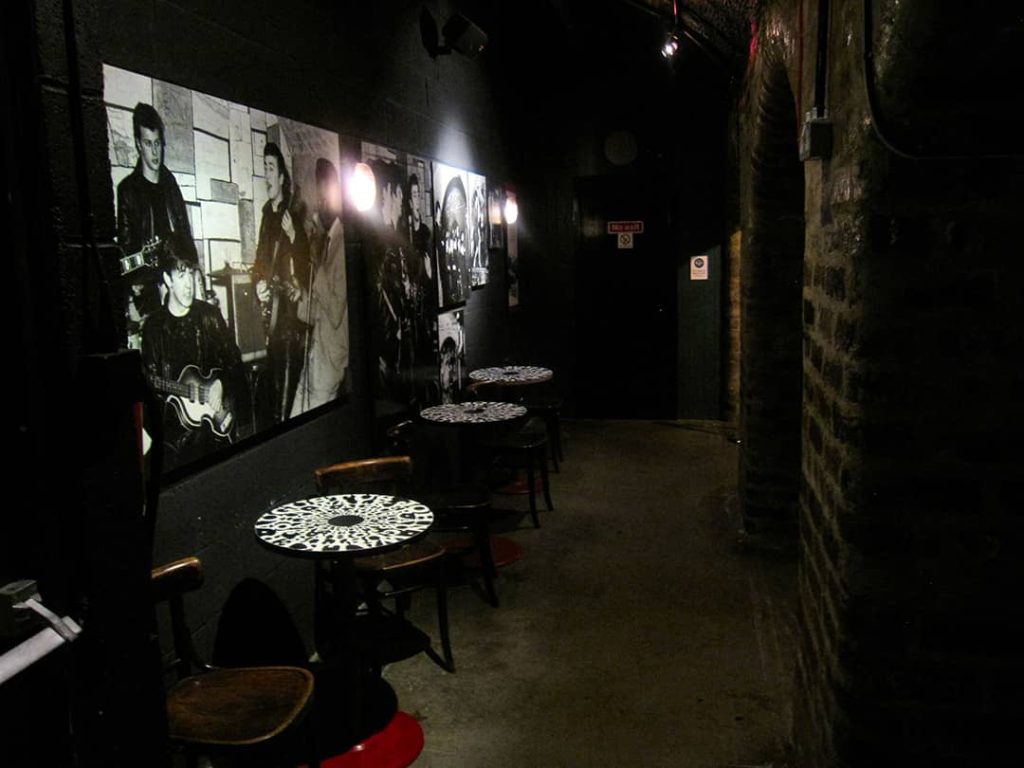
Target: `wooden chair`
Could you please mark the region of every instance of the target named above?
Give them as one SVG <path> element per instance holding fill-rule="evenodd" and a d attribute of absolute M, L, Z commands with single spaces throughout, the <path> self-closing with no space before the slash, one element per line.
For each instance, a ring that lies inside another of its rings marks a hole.
<path fill-rule="evenodd" d="M 554 395 L 536 395 L 532 393 L 526 393 L 523 398 L 522 403 L 527 409 L 528 415 L 539 417 L 544 423 L 549 442 L 552 467 L 555 472 L 560 472 L 560 463 L 564 461 L 563 447 L 562 443 L 560 414 L 564 403 L 562 398 Z"/>
<path fill-rule="evenodd" d="M 530 418 L 523 427 L 517 430 L 495 436 L 479 442 L 479 447 L 490 456 L 497 465 L 512 470 L 525 470 L 531 520 L 535 528 L 540 528 L 536 499 L 537 473 L 539 468 L 542 492 L 548 511 L 553 510 L 547 461 L 549 443 L 542 421 Z M 506 486 L 499 487 L 499 493 Z"/>
<path fill-rule="evenodd" d="M 154 602 L 169 604 L 174 655 L 170 666 L 177 672 L 178 680 L 167 693 L 166 700 L 169 736 L 172 744 L 184 750 L 190 765 L 196 765 L 198 755 L 227 755 L 246 765 L 278 764 L 287 754 L 301 752 L 318 766 L 312 728 L 299 729 L 310 709 L 314 690 L 314 679 L 311 671 L 295 666 L 271 666 L 216 669 L 202 662 L 195 650 L 185 618 L 183 594 L 199 589 L 203 582 L 202 564 L 197 557 L 188 557 L 154 569 L 150 577 Z M 203 670 L 198 674 L 191 674 L 193 667 Z"/>
<path fill-rule="evenodd" d="M 359 652 L 365 655 L 378 673 L 384 664 L 400 660 L 421 651 L 449 673 L 455 670 L 449 630 L 445 565 L 445 549 L 432 539 L 425 538 L 387 552 L 355 558 L 352 563 L 362 586 L 361 596 L 366 602 L 371 622 L 364 622 L 356 640 Z M 413 461 L 408 455 L 348 461 L 319 468 L 313 472 L 317 490 L 323 494 L 362 493 L 380 493 L 422 500 L 412 494 Z M 435 651 L 429 637 L 409 623 L 405 618 L 413 593 L 432 585 L 436 595 L 441 653 Z M 385 611 L 383 601 L 395 600 L 394 612 Z"/>
<path fill-rule="evenodd" d="M 473 483 L 461 483 L 454 485 L 437 481 L 430 471 L 431 461 L 437 460 L 418 437 L 416 422 L 405 420 L 387 428 L 388 449 L 392 454 L 413 456 L 415 498 L 426 504 L 435 512 L 435 525 L 431 532 L 442 535 L 442 544 L 450 554 L 460 556 L 469 554 L 480 569 L 485 599 L 496 608 L 499 602 L 495 586 L 496 564 L 492 548 L 491 525 L 493 514 L 489 492 L 485 486 Z M 454 539 L 450 534 L 469 534 Z"/>
<path fill-rule="evenodd" d="M 560 462 L 564 460 L 561 435 L 560 414 L 564 399 L 555 395 L 545 394 L 547 385 L 543 383 L 537 384 L 509 385 L 498 382 L 474 382 L 465 387 L 463 399 L 492 400 L 517 403 L 526 407 L 528 417 L 538 417 L 543 423 L 548 440 L 548 458 L 555 473 L 560 471 Z"/>

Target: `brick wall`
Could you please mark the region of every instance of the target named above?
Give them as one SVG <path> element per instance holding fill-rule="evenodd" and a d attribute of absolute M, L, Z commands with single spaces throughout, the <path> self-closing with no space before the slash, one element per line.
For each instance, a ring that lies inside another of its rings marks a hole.
<path fill-rule="evenodd" d="M 742 444 L 740 463 L 740 493 L 746 525 L 750 529 L 794 523 L 800 474 L 801 342 L 801 295 L 804 244 L 803 205 L 803 170 L 797 158 L 795 106 L 783 58 L 778 52 L 756 61 L 744 119 L 745 133 L 741 155 L 751 160 L 741 175 L 742 191 L 743 252 L 740 271 L 741 366 L 739 415 Z"/>
<path fill-rule="evenodd" d="M 1013 56 L 1009 41 L 1021 24 L 989 13 L 963 20 L 887 4 L 872 39 L 880 69 L 873 115 L 864 96 L 863 2 L 831 3 L 828 107 L 836 128 L 833 157 L 805 164 L 806 224 L 802 317 L 804 338 L 800 500 L 799 645 L 793 735 L 800 766 L 1014 765 L 1015 737 L 1024 719 L 1021 697 L 1019 566 L 1022 525 L 1021 450 L 1015 440 L 1024 426 L 1019 296 L 1023 268 L 1016 223 L 1024 206 L 1022 159 L 972 160 L 966 154 L 998 151 L 982 119 L 991 88 L 977 77 L 994 75 L 977 64 Z M 793 71 L 799 53 L 783 44 L 798 29 L 792 20 L 770 10 L 760 28 L 791 31 L 759 40 L 760 67 L 778 57 Z M 873 131 L 888 116 L 896 130 L 885 137 L 902 151 L 960 156 L 928 160 L 902 158 Z M 812 93 L 814 34 L 803 39 L 803 104 Z M 947 55 L 917 44 L 915 30 L 929 29 L 929 40 L 950 40 Z M 756 99 L 749 100 L 748 119 L 757 125 Z M 941 89 L 931 82 L 935 69 L 943 71 Z M 953 49 L 964 56 L 961 64 L 950 67 Z M 802 29 L 815 29 L 813 8 Z M 770 99 L 769 82 L 754 86 Z M 941 113 L 942 129 L 928 130 Z"/>

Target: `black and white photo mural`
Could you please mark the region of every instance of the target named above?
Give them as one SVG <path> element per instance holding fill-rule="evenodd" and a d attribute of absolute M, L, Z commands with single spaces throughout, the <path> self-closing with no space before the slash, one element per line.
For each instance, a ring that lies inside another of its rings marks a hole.
<path fill-rule="evenodd" d="M 104 85 L 111 179 L 115 191 L 120 270 L 125 293 L 127 345 L 140 350 L 148 379 L 164 401 L 165 471 L 180 469 L 316 407 L 337 401 L 347 390 L 349 347 L 347 285 L 342 219 L 338 136 L 329 131 L 140 74 L 104 65 Z"/>
<path fill-rule="evenodd" d="M 437 401 L 437 319 L 438 303 L 437 274 L 433 253 L 432 181 L 427 160 L 364 141 L 361 148 L 362 159 L 373 169 L 378 193 L 374 208 L 367 214 L 370 222 L 364 244 L 371 316 L 371 358 L 374 362 L 374 396 L 380 406 L 387 402 L 399 407 L 428 404 Z"/>
<path fill-rule="evenodd" d="M 467 259 L 471 243 L 468 222 L 468 212 L 470 201 L 467 195 L 469 181 L 467 172 L 441 163 L 434 163 L 433 168 L 435 199 L 435 217 L 438 222 L 435 243 L 438 267 L 439 295 L 442 309 L 463 304 L 469 298 L 470 282 Z"/>
<path fill-rule="evenodd" d="M 470 243 L 468 252 L 471 286 L 475 288 L 488 283 L 489 242 L 487 207 L 487 185 L 486 178 L 480 174 L 468 173 L 468 236 Z"/>
<path fill-rule="evenodd" d="M 507 274 L 507 284 L 508 306 L 512 308 L 517 307 L 520 302 L 519 267 L 518 242 L 516 223 L 506 223 L 505 227 Z"/>
<path fill-rule="evenodd" d="M 505 245 L 503 212 L 504 198 L 504 191 L 499 185 L 488 185 L 489 248 L 501 250 Z"/>
<path fill-rule="evenodd" d="M 441 403 L 447 404 L 456 402 L 458 393 L 462 390 L 462 380 L 465 367 L 465 338 L 463 320 L 463 310 L 456 310 L 439 315 L 438 323 L 438 337 L 440 360 L 439 372 L 440 376 Z"/>

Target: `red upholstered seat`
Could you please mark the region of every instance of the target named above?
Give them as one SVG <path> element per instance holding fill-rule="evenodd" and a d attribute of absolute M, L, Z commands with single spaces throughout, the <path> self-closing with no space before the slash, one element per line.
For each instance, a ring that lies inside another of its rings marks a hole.
<path fill-rule="evenodd" d="M 413 717 L 399 710 L 384 729 L 370 736 L 344 753 L 321 761 L 322 768 L 403 768 L 412 764 L 421 753 L 424 745 L 424 736 L 420 724 Z"/>

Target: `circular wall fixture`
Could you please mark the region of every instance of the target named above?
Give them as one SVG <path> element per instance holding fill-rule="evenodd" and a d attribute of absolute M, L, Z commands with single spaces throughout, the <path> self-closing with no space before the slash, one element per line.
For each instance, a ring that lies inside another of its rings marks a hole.
<path fill-rule="evenodd" d="M 636 159 L 638 152 L 638 147 L 635 135 L 629 130 L 615 130 L 608 134 L 604 143 L 604 154 L 608 161 L 614 165 L 623 166 L 630 164 Z"/>

